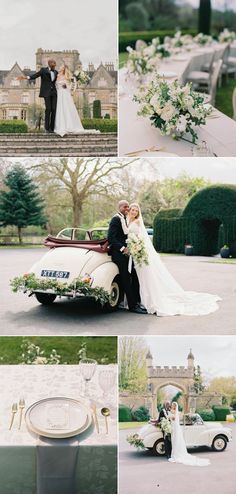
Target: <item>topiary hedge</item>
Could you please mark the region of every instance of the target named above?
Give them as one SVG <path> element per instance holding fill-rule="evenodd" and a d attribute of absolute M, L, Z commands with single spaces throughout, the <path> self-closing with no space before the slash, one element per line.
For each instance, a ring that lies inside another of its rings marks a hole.
<path fill-rule="evenodd" d="M 172 29 L 173 30 L 165 30 L 147 31 L 125 32 L 121 32 L 119 35 L 119 52 L 125 52 L 127 46 L 132 46 L 130 47 L 135 48 L 135 43 L 139 38 L 147 43 L 151 42 L 153 38 L 159 37 L 162 44 L 164 40 L 165 36 L 173 37 L 176 31 Z M 198 32 L 194 30 L 181 30 L 182 34 L 189 34 L 195 36 Z"/>
<path fill-rule="evenodd" d="M 213 410 L 214 409 L 201 409 L 197 410 L 197 412 L 201 417 L 204 421 L 215 421 L 216 419 L 215 414 Z"/>
<path fill-rule="evenodd" d="M 143 422 L 148 421 L 150 418 L 149 410 L 144 406 L 140 406 L 139 408 L 135 410 L 132 414 L 132 417 L 134 421 Z"/>
<path fill-rule="evenodd" d="M 109 118 L 103 119 L 95 119 L 86 118 L 82 119 L 82 124 L 85 129 L 94 129 L 99 130 L 103 133 L 117 132 L 117 120 L 115 119 L 107 119 Z"/>
<path fill-rule="evenodd" d="M 132 414 L 130 408 L 125 405 L 121 404 L 120 406 L 119 404 L 119 422 L 131 422 L 132 420 Z"/>
<path fill-rule="evenodd" d="M 1 121 L 0 122 L 0 133 L 27 133 L 28 131 L 28 127 L 24 120 L 3 120 Z"/>
<path fill-rule="evenodd" d="M 225 406 L 213 406 L 213 410 L 215 415 L 216 420 L 219 421 L 224 421 L 226 420 L 226 416 L 230 414 L 230 408 Z"/>
<path fill-rule="evenodd" d="M 195 194 L 190 200 L 187 205 L 182 211 L 178 209 L 162 210 L 157 214 L 154 220 L 154 233 L 153 237 L 154 247 L 160 252 L 170 252 L 183 253 L 185 244 L 192 244 L 194 248 L 194 255 L 214 255 L 218 253 L 220 248 L 225 244 L 229 246 L 232 257 L 236 257 L 236 186 L 232 185 L 213 185 L 203 189 Z"/>

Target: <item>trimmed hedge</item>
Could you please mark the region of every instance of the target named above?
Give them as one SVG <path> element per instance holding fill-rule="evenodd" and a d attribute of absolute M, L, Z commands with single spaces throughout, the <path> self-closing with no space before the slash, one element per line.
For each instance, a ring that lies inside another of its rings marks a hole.
<path fill-rule="evenodd" d="M 236 186 L 232 185 L 212 185 L 201 190 L 192 197 L 183 211 L 178 209 L 162 210 L 157 214 L 154 220 L 154 234 L 153 239 L 154 247 L 160 252 L 168 252 L 183 253 L 185 244 L 190 244 L 194 246 L 194 255 L 214 255 L 218 253 L 220 248 L 225 244 L 229 245 L 231 257 L 236 257 Z"/>
<path fill-rule="evenodd" d="M 95 119 L 85 118 L 83 119 L 82 120 L 82 124 L 85 129 L 94 129 L 99 130 L 103 133 L 110 132 L 117 132 L 117 120 L 115 119 L 107 119 L 109 118 L 103 119 Z"/>
<path fill-rule="evenodd" d="M 226 416 L 230 414 L 231 412 L 229 407 L 223 406 L 213 406 L 213 410 L 215 415 L 216 420 L 219 421 L 224 421 L 226 420 Z"/>
<path fill-rule="evenodd" d="M 151 42 L 153 38 L 160 37 L 161 44 L 164 40 L 165 36 L 173 37 L 176 31 L 172 29 L 173 30 L 165 30 L 147 31 L 125 32 L 121 32 L 119 35 L 119 52 L 125 52 L 127 46 L 132 46 L 130 47 L 135 48 L 135 43 L 139 38 L 147 43 Z M 195 36 L 198 32 L 195 30 L 181 30 L 182 34 L 189 34 Z"/>
<path fill-rule="evenodd" d="M 139 408 L 135 410 L 132 414 L 133 421 L 144 422 L 149 420 L 150 418 L 149 410 L 144 406 L 140 406 Z"/>
<path fill-rule="evenodd" d="M 134 419 L 132 419 L 132 414 L 130 408 L 125 405 L 121 404 L 120 406 L 119 404 L 119 422 L 130 422 Z"/>
<path fill-rule="evenodd" d="M 200 409 L 195 412 L 198 413 L 204 421 L 215 421 L 216 419 L 215 414 L 213 410 L 214 409 Z"/>
<path fill-rule="evenodd" d="M 28 131 L 28 127 L 24 120 L 3 120 L 1 121 L 0 122 L 0 133 L 27 133 Z"/>

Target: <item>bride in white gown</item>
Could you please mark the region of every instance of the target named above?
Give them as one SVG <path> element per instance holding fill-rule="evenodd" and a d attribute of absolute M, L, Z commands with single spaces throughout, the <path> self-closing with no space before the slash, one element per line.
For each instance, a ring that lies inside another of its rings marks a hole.
<path fill-rule="evenodd" d="M 218 309 L 217 301 L 222 300 L 218 296 L 205 293 L 199 293 L 190 291 L 186 291 L 180 286 L 169 272 L 162 261 L 159 254 L 155 250 L 146 230 L 142 217 L 140 208 L 138 204 L 131 204 L 128 219 L 129 226 L 128 227 L 129 234 L 135 234 L 136 237 L 143 239 L 148 257 L 148 265 L 135 266 L 140 286 L 140 292 L 141 302 L 149 314 L 155 314 L 159 316 L 188 315 L 190 316 L 199 315 L 205 315 L 213 312 Z"/>
<path fill-rule="evenodd" d="M 69 70 L 64 64 L 59 70 L 56 82 L 57 94 L 57 103 L 55 123 L 55 133 L 62 137 L 67 134 L 72 133 L 81 133 L 85 132 L 93 133 L 98 131 L 94 130 L 87 130 L 83 128 L 80 118 L 72 97 L 70 89 L 70 84 Z"/>
<path fill-rule="evenodd" d="M 206 466 L 210 464 L 210 461 L 207 459 L 201 459 L 188 453 L 187 450 L 182 430 L 181 429 L 179 416 L 178 403 L 173 401 L 171 409 L 170 419 L 172 423 L 171 438 L 172 450 L 171 457 L 168 461 L 175 463 L 180 463 L 191 466 Z"/>

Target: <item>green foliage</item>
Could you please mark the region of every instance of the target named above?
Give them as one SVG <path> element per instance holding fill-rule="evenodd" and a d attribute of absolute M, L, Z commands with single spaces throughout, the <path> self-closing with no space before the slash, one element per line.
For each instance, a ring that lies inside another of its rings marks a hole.
<path fill-rule="evenodd" d="M 15 293 L 19 291 L 34 293 L 41 290 L 45 291 L 49 290 L 53 290 L 53 292 L 59 296 L 65 295 L 72 292 L 75 296 L 83 295 L 87 297 L 92 297 L 97 301 L 103 306 L 109 302 L 109 294 L 103 288 L 99 287 L 92 287 L 86 282 L 78 278 L 74 280 L 70 283 L 62 283 L 56 279 L 39 279 L 33 274 L 28 274 L 23 276 L 17 277 L 10 281 L 10 284 L 13 292 Z"/>
<path fill-rule="evenodd" d="M 130 25 L 131 29 L 135 30 L 146 29 L 148 28 L 149 24 L 148 14 L 144 6 L 140 3 L 136 2 L 132 2 L 127 5 L 126 9 L 126 13 L 128 17 L 130 20 Z"/>
<path fill-rule="evenodd" d="M 145 340 L 141 337 L 136 336 L 132 338 L 124 337 L 119 340 L 119 383 L 120 389 L 129 391 L 132 393 L 143 393 L 146 389 L 146 356 L 148 349 Z"/>
<path fill-rule="evenodd" d="M 236 257 L 236 186 L 232 185 L 212 185 L 201 190 L 192 197 L 183 211 L 178 213 L 174 219 L 174 211 L 170 211 L 169 216 L 162 211 L 155 216 L 154 223 L 154 245 L 157 250 L 161 252 L 171 252 L 184 253 L 184 244 L 190 244 L 194 246 L 194 255 L 216 255 L 219 251 L 219 233 L 220 225 L 223 225 L 221 230 L 220 237 L 221 246 L 225 244 L 229 245 L 231 256 Z"/>
<path fill-rule="evenodd" d="M 225 406 L 213 406 L 213 410 L 215 415 L 215 419 L 218 421 L 224 421 L 226 420 L 226 416 L 230 414 L 230 408 Z"/>
<path fill-rule="evenodd" d="M 82 357 L 85 345 L 86 343 L 86 356 L 95 359 L 100 364 L 113 364 L 117 363 L 117 338 L 113 336 L 104 337 L 78 336 L 64 336 L 60 337 L 54 336 L 42 336 L 38 337 L 36 336 L 24 338 L 20 336 L 14 337 L 15 336 L 10 337 L 1 337 L 0 356 L 0 365 L 12 365 L 22 363 L 22 346 L 26 341 L 40 348 L 46 356 L 50 356 L 52 349 L 55 349 L 57 354 L 61 355 L 60 364 L 66 364 L 76 365 Z"/>
<path fill-rule="evenodd" d="M 13 225 L 18 227 L 19 242 L 22 243 L 21 232 L 22 229 L 30 225 L 44 225 L 46 222 L 46 218 L 43 213 L 43 202 L 39 194 L 37 187 L 23 167 L 15 165 L 12 170 L 8 172 L 4 180 L 5 190 L 0 190 L 0 221 L 2 226 Z"/>
<path fill-rule="evenodd" d="M 199 32 L 207 35 L 210 34 L 211 16 L 211 0 L 200 0 L 199 9 L 199 15 L 198 26 Z"/>
<path fill-rule="evenodd" d="M 199 365 L 198 366 L 194 368 L 194 389 L 197 394 L 203 392 L 205 388 L 204 384 L 203 383 L 203 379 L 201 369 Z"/>
<path fill-rule="evenodd" d="M 132 415 L 133 420 L 139 422 L 144 422 L 149 420 L 150 418 L 149 410 L 144 406 L 141 406 L 133 412 Z"/>
<path fill-rule="evenodd" d="M 105 118 L 107 119 L 97 118 L 91 118 L 93 119 L 87 118 L 83 118 L 82 120 L 82 124 L 85 129 L 91 129 L 100 130 L 101 133 L 117 132 L 117 120 L 115 119 L 111 119 Z"/>
<path fill-rule="evenodd" d="M 27 133 L 28 131 L 28 127 L 24 120 L 4 120 L 2 121 L 0 121 L 0 133 Z"/>
<path fill-rule="evenodd" d="M 198 409 L 197 412 L 201 417 L 204 421 L 215 421 L 216 419 L 215 414 L 213 410 L 214 409 Z"/>
<path fill-rule="evenodd" d="M 119 422 L 131 422 L 132 420 L 132 414 L 130 408 L 125 405 L 121 404 L 120 406 L 119 404 Z"/>
<path fill-rule="evenodd" d="M 99 118 L 97 119 L 101 118 L 101 101 L 99 100 L 95 100 L 93 103 L 93 118 Z"/>

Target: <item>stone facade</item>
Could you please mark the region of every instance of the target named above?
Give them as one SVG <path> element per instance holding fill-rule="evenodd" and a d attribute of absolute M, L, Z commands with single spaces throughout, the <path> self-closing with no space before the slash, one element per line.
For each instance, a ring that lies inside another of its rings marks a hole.
<path fill-rule="evenodd" d="M 163 366 L 165 367 L 158 366 L 154 367 L 152 355 L 149 350 L 146 359 L 147 391 L 142 395 L 136 395 L 125 392 L 120 392 L 120 403 L 126 405 L 134 410 L 142 406 L 147 407 L 152 418 L 157 418 L 157 408 L 156 404 L 157 394 L 159 390 L 166 386 L 173 386 L 177 388 L 182 392 L 184 408 L 186 412 L 190 411 L 193 412 L 200 408 L 210 408 L 214 405 L 222 405 L 222 396 L 216 393 L 212 394 L 205 392 L 198 394 L 194 391 L 194 357 L 191 350 L 190 351 L 187 360 L 187 367 L 183 366 Z"/>
<path fill-rule="evenodd" d="M 43 66 L 47 66 L 49 58 L 54 58 L 57 63 L 57 69 L 65 62 L 72 73 L 81 68 L 82 68 L 79 51 L 75 50 L 56 51 L 38 49 L 36 55 L 36 64 L 35 71 L 27 67 L 23 69 L 17 63 L 8 71 L 0 71 L 0 120 L 22 119 L 26 121 L 30 127 L 35 127 L 35 113 L 40 112 L 40 108 L 44 109 L 44 101 L 39 96 L 40 79 L 33 81 L 24 80 L 22 81 L 17 80 L 18 76 L 32 74 Z M 103 118 L 107 114 L 112 118 L 117 118 L 117 74 L 112 63 L 101 63 L 96 69 L 93 64 L 90 63 L 86 71 L 90 78 L 89 82 L 85 85 L 78 88 L 73 91 L 74 100 L 81 117 L 93 117 L 93 103 L 96 99 L 101 101 L 101 113 Z"/>

